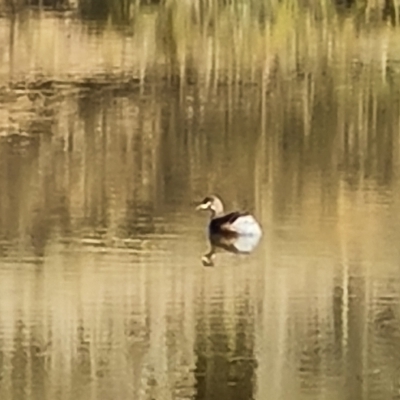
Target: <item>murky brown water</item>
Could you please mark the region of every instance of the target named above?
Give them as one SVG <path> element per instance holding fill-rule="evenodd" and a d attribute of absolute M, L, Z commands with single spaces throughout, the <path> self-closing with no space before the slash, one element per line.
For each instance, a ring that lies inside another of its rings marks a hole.
<path fill-rule="evenodd" d="M 400 218 L 400 109 L 399 30 L 390 27 L 359 33 L 356 26 L 345 20 L 328 25 L 305 18 L 303 25 L 262 35 L 251 24 L 235 28 L 233 39 L 240 51 L 267 43 L 267 50 L 249 64 L 224 48 L 224 20 L 219 22 L 220 36 L 207 37 L 191 28 L 185 40 L 162 51 L 155 45 L 163 35 L 154 10 L 141 15 L 134 34 L 107 27 L 97 28 L 72 16 L 35 13 L 0 19 L 2 47 L 0 110 L 0 396 L 1 400 L 230 399 L 400 399 Z M 250 256 L 219 252 L 213 268 L 202 267 L 201 257 L 208 249 L 205 215 L 194 212 L 195 204 L 212 191 L 221 195 L 229 209 L 245 208 L 253 212 L 263 225 L 264 237 Z"/>

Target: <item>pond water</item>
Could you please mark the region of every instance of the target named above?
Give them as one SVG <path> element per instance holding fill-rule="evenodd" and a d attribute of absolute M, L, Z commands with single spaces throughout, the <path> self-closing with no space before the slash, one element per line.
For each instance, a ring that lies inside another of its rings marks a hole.
<path fill-rule="evenodd" d="M 400 399 L 400 139 L 400 30 L 388 24 L 364 25 L 347 15 L 320 16 L 309 10 L 297 15 L 283 8 L 272 23 L 252 24 L 254 10 L 240 9 L 238 22 L 232 10 L 206 10 L 198 20 L 189 7 L 144 6 L 129 25 L 108 19 L 101 22 L 83 19 L 73 11 L 22 10 L 18 15 L 0 17 L 0 278 L 0 396 L 1 400 L 228 399 Z M 252 254 L 235 254 L 219 249 L 212 266 L 203 266 L 202 257 L 210 248 L 206 233 L 208 217 L 194 209 L 210 193 L 221 195 L 227 210 L 249 210 L 263 226 L 263 237 Z"/>

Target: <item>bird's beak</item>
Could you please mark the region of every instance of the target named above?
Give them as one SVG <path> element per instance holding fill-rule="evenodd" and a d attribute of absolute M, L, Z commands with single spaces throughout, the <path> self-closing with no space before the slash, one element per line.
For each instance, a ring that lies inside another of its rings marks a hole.
<path fill-rule="evenodd" d="M 196 210 L 206 210 L 210 207 L 210 203 L 203 203 L 199 205 L 196 208 Z"/>

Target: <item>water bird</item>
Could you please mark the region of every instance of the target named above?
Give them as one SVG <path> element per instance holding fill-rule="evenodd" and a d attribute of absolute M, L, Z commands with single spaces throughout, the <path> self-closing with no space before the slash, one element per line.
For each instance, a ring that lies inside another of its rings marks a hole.
<path fill-rule="evenodd" d="M 212 266 L 216 250 L 216 247 L 222 248 L 227 251 L 238 254 L 248 254 L 256 247 L 262 235 L 261 227 L 254 217 L 250 213 L 241 211 L 235 211 L 224 215 L 224 207 L 221 199 L 214 195 L 206 197 L 197 207 L 196 210 L 206 210 L 210 212 L 211 218 L 208 227 L 208 234 L 211 247 L 211 251 L 202 257 L 203 265 Z"/>
<path fill-rule="evenodd" d="M 262 233 L 261 228 L 257 221 L 250 213 L 246 212 L 235 211 L 224 215 L 224 207 L 221 199 L 214 195 L 206 197 L 197 207 L 196 210 L 208 210 L 211 214 L 211 219 L 209 225 L 209 234 L 215 234 L 217 233 L 230 235 L 249 236 L 260 236 Z"/>

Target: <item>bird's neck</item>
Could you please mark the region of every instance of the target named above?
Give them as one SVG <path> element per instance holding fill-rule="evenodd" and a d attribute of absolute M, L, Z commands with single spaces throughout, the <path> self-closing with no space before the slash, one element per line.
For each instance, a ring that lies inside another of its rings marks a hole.
<path fill-rule="evenodd" d="M 223 210 L 216 210 L 212 209 L 210 210 L 211 214 L 211 219 L 213 219 L 222 215 L 223 214 Z"/>

